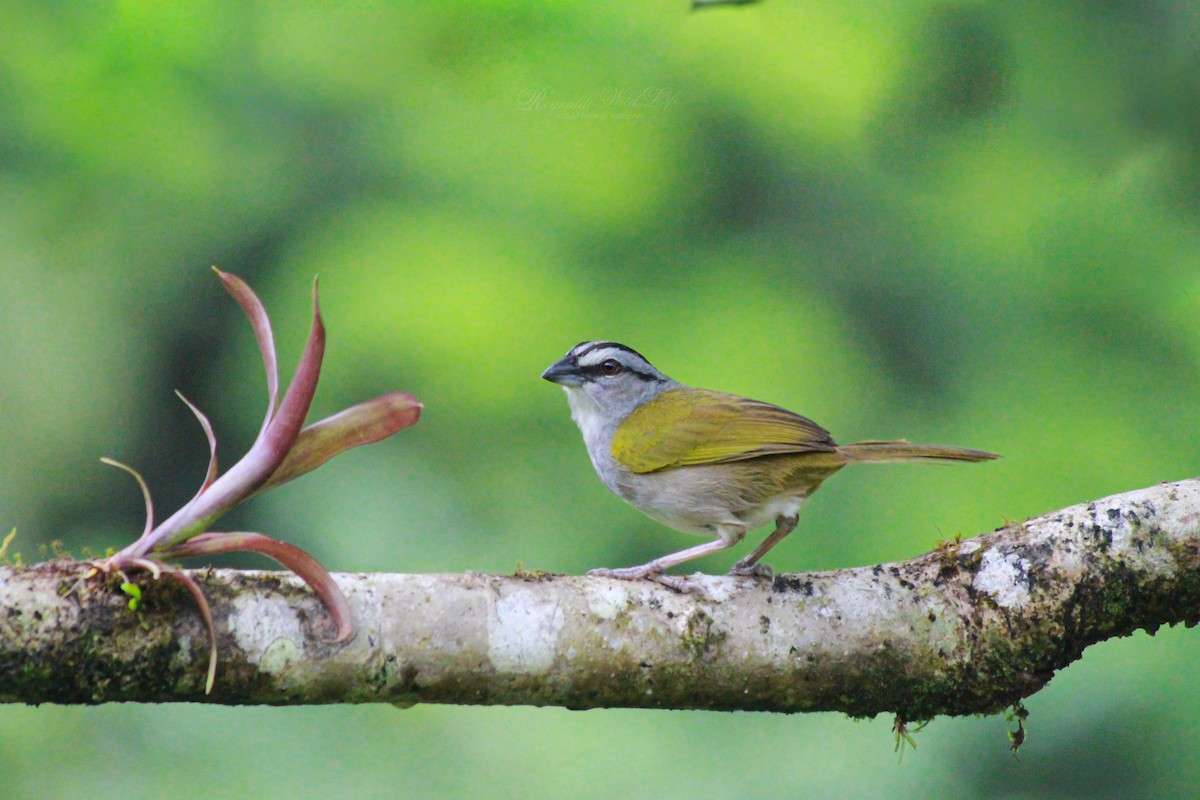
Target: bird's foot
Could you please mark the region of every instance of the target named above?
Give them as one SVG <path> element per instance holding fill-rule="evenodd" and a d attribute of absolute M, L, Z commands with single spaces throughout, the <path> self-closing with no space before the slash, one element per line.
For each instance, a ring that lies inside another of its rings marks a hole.
<path fill-rule="evenodd" d="M 668 575 L 661 573 L 647 577 L 681 594 L 690 594 L 694 592 L 704 595 L 706 594 L 700 585 L 686 577 L 681 576 Z"/>
<path fill-rule="evenodd" d="M 760 578 L 773 579 L 774 575 L 774 570 L 770 565 L 763 563 L 744 563 L 739 560 L 732 568 L 729 574 L 734 576 Z"/>
<path fill-rule="evenodd" d="M 682 594 L 687 594 L 697 590 L 697 585 L 685 577 L 664 574 L 663 568 L 652 562 L 641 566 L 622 568 L 599 568 L 590 570 L 586 573 L 590 577 L 604 577 L 632 581 L 647 579 L 654 581 Z"/>
<path fill-rule="evenodd" d="M 663 569 L 651 563 L 639 566 L 622 568 L 598 568 L 587 571 L 588 577 L 604 577 L 625 580 L 640 580 L 657 574 L 661 575 Z"/>

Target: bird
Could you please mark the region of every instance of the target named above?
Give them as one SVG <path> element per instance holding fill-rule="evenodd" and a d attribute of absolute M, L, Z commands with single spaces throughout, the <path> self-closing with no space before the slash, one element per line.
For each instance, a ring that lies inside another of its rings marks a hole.
<path fill-rule="evenodd" d="M 629 580 L 651 579 L 686 593 L 692 585 L 683 577 L 664 574 L 669 568 L 736 546 L 750 531 L 774 522 L 775 528 L 754 550 L 734 564 L 731 575 L 768 577 L 774 573 L 760 559 L 796 528 L 800 506 L 825 480 L 848 464 L 911 461 L 983 462 L 1000 457 L 992 452 L 949 446 L 912 444 L 905 440 L 874 440 L 838 445 L 829 432 L 810 419 L 776 405 L 732 394 L 684 385 L 664 375 L 635 349 L 614 341 L 581 342 L 543 372 L 541 377 L 562 387 L 596 473 L 611 491 L 657 522 L 677 530 L 708 537 L 708 541 L 631 567 L 592 569 L 588 575 Z"/>

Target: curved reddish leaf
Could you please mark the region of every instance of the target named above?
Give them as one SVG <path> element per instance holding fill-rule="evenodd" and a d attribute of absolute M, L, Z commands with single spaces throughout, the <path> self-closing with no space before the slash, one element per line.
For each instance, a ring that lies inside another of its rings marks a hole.
<path fill-rule="evenodd" d="M 188 574 L 174 566 L 152 559 L 137 557 L 129 557 L 118 554 L 102 562 L 98 562 L 89 575 L 101 572 L 106 574 L 114 570 L 122 573 L 135 568 L 149 572 L 155 580 L 165 575 L 179 582 L 187 591 L 195 603 L 207 632 L 209 645 L 209 655 L 205 686 L 205 694 L 211 693 L 215 677 L 218 658 L 216 633 L 210 605 L 198 583 Z"/>
<path fill-rule="evenodd" d="M 281 465 L 259 489 L 259 493 L 279 485 L 315 469 L 333 457 L 351 448 L 380 441 L 419 421 L 423 406 L 412 394 L 395 392 L 358 404 L 303 429 Z"/>
<path fill-rule="evenodd" d="M 205 695 L 210 694 L 214 683 L 218 659 L 217 640 L 214 622 L 209 604 L 199 585 L 191 576 L 184 572 L 167 566 L 163 573 L 181 583 L 191 596 L 196 604 L 207 631 L 209 642 L 209 660 L 205 684 Z"/>
<path fill-rule="evenodd" d="M 277 468 L 294 442 L 308 413 L 319 379 L 325 345 L 325 331 L 319 308 L 318 281 L 314 278 L 313 291 L 313 316 L 309 337 L 295 372 L 277 412 L 252 449 L 251 454 L 260 443 L 274 455 L 277 451 L 278 459 L 270 472 Z M 269 477 L 270 471 L 262 479 Z"/>
<path fill-rule="evenodd" d="M 132 475 L 140 487 L 144 500 L 146 519 L 143 532 L 138 541 L 144 540 L 151 532 L 153 528 L 153 519 L 154 513 L 151 495 L 148 487 L 142 476 L 135 470 L 127 465 L 105 457 L 101 457 L 100 461 L 107 465 L 116 467 Z"/>
<path fill-rule="evenodd" d="M 273 335 L 268 315 L 260 299 L 242 279 L 230 273 L 223 272 L 214 266 L 213 269 L 227 291 L 241 306 L 249 319 L 254 330 L 266 372 L 269 399 L 267 412 L 261 429 L 265 429 L 274 415 L 278 396 L 279 385 L 276 352 L 273 340 Z"/>
<path fill-rule="evenodd" d="M 179 558 L 247 551 L 260 553 L 273 559 L 296 574 L 311 588 L 328 610 L 336 626 L 336 637 L 324 641 L 337 644 L 348 641 L 353 634 L 353 622 L 349 604 L 344 594 L 328 572 L 315 558 L 296 546 L 254 532 L 208 532 L 193 537 L 161 554 L 165 558 Z"/>
<path fill-rule="evenodd" d="M 218 477 L 217 442 L 210 422 L 206 416 L 180 392 L 176 391 L 177 396 L 184 402 L 193 413 L 199 422 L 206 436 L 210 450 L 210 458 L 205 478 L 201 487 L 193 499 L 200 496 Z"/>

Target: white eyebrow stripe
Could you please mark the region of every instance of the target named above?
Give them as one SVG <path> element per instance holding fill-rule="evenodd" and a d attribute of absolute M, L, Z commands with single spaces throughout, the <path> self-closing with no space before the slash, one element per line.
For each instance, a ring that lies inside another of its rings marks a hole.
<path fill-rule="evenodd" d="M 573 348 L 567 356 L 574 358 L 578 364 L 581 359 L 597 352 L 605 354 L 598 357 L 600 361 L 607 357 L 617 357 L 623 353 L 648 364 L 648 360 L 635 350 L 621 343 L 604 340 L 597 340 L 581 343 Z"/>
<path fill-rule="evenodd" d="M 580 366 L 593 366 L 599 364 L 605 360 L 612 358 L 624 364 L 631 360 L 628 351 L 613 347 L 603 347 L 583 353 L 577 360 Z"/>

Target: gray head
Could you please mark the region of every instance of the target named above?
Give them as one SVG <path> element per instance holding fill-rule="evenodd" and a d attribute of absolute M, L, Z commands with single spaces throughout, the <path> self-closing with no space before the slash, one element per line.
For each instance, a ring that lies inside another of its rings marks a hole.
<path fill-rule="evenodd" d="M 661 392 L 678 384 L 660 372 L 635 350 L 624 345 L 609 341 L 588 341 L 575 346 L 564 357 L 543 372 L 542 378 L 563 386 L 567 393 L 574 418 L 581 428 L 585 427 L 585 418 L 596 416 L 614 426 L 635 409 Z"/>

